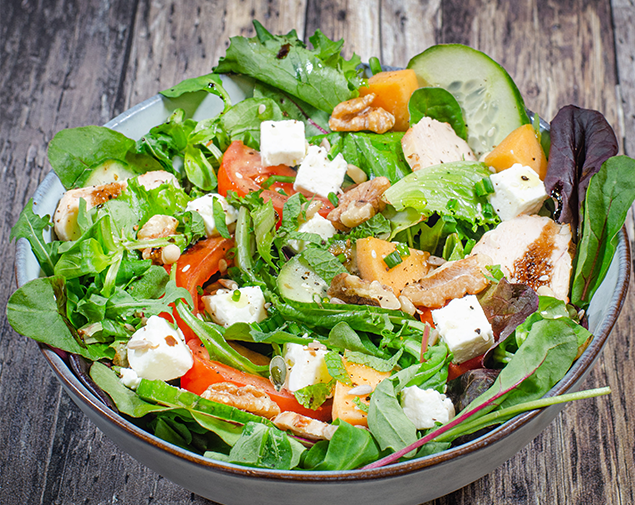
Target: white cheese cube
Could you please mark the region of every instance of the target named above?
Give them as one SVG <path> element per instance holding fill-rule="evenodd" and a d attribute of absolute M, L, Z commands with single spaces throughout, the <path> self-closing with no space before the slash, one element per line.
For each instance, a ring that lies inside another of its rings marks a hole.
<path fill-rule="evenodd" d="M 440 335 L 454 355 L 453 362 L 459 364 L 467 361 L 484 353 L 495 344 L 492 328 L 486 317 L 484 312 L 475 295 L 468 295 L 462 298 L 453 300 L 444 307 L 432 311 L 432 315 L 435 326 Z"/>
<path fill-rule="evenodd" d="M 489 196 L 489 201 L 502 221 L 506 221 L 514 218 L 522 214 L 530 215 L 538 212 L 547 198 L 544 184 L 535 171 L 529 167 L 518 163 L 505 170 L 490 176 L 496 193 Z"/>
<path fill-rule="evenodd" d="M 258 323 L 263 321 L 268 316 L 264 306 L 266 302 L 261 288 L 257 286 L 238 288 L 237 290 L 219 290 L 213 295 L 202 297 L 206 311 L 208 312 L 215 322 L 227 328 L 233 324 L 238 322 L 251 323 Z M 235 300 L 234 291 L 236 291 L 241 295 Z"/>
<path fill-rule="evenodd" d="M 455 414 L 455 410 L 452 400 L 448 398 L 444 395 L 433 389 L 428 389 L 424 390 L 416 386 L 411 386 L 403 389 L 401 395 L 401 404 L 405 415 L 415 426 L 419 430 L 427 429 L 435 427 L 436 423 L 445 424 L 454 418 Z"/>
<path fill-rule="evenodd" d="M 214 199 L 218 199 L 222 207 L 225 214 L 225 223 L 228 225 L 233 223 L 237 220 L 238 212 L 234 207 L 230 205 L 224 197 L 218 194 L 210 193 L 189 202 L 186 207 L 186 211 L 197 212 L 201 215 L 205 224 L 207 238 L 220 235 L 215 224 L 213 206 Z"/>
<path fill-rule="evenodd" d="M 130 366 L 138 377 L 153 380 L 171 380 L 182 376 L 193 366 L 193 359 L 189 347 L 185 344 L 183 335 L 163 318 L 156 316 L 151 316 L 144 327 L 136 331 L 127 344 L 127 355 Z"/>
<path fill-rule="evenodd" d="M 299 226 L 298 232 L 307 233 L 311 233 L 319 235 L 325 242 L 336 234 L 336 230 L 331 221 L 316 213 L 312 218 Z M 291 239 L 288 243 L 289 247 L 296 253 L 302 252 L 306 248 L 303 240 Z"/>
<path fill-rule="evenodd" d="M 306 149 L 305 130 L 304 123 L 294 120 L 287 120 L 283 121 L 265 121 L 260 124 L 260 150 L 263 167 L 282 165 L 295 166 L 301 163 L 306 154 Z"/>
<path fill-rule="evenodd" d="M 120 376 L 120 380 L 124 385 L 130 389 L 136 390 L 142 380 L 132 368 L 122 368 L 119 372 Z"/>
<path fill-rule="evenodd" d="M 324 358 L 328 351 L 325 349 L 311 349 L 300 344 L 290 343 L 285 345 L 284 359 L 289 369 L 285 386 L 289 391 L 294 392 L 310 385 L 329 382 L 331 378 Z"/>
<path fill-rule="evenodd" d="M 328 160 L 326 149 L 316 146 L 309 146 L 308 153 L 306 157 L 299 167 L 294 185 L 295 191 L 304 191 L 310 194 L 316 194 L 324 198 L 328 197 L 329 193 L 337 193 L 341 187 L 347 170 L 348 164 L 340 153 L 331 161 Z"/>

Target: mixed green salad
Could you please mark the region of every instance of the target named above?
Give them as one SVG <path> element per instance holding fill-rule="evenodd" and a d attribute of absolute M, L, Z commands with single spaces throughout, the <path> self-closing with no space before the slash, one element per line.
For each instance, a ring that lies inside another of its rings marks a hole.
<path fill-rule="evenodd" d="M 179 109 L 136 141 L 106 127 L 90 126 L 60 131 L 49 144 L 48 160 L 67 191 L 53 216 L 40 216 L 29 200 L 10 236 L 28 240 L 42 274 L 19 288 L 8 301 L 7 316 L 15 331 L 55 348 L 66 360 L 75 354 L 90 363 L 90 379 L 122 415 L 167 442 L 215 460 L 260 468 L 311 470 L 345 470 L 376 467 L 433 454 L 468 441 L 520 413 L 556 403 L 608 393 L 608 388 L 543 399 L 594 338 L 587 328 L 585 311 L 610 266 L 627 212 L 635 197 L 635 160 L 620 155 L 613 130 L 599 112 L 569 106 L 560 110 L 547 131 L 526 110 L 520 93 L 505 70 L 484 54 L 462 45 L 437 45 L 412 58 L 407 69 L 384 72 L 377 58 L 364 67 L 356 55 L 347 60 L 341 55 L 343 41 L 332 41 L 318 30 L 305 45 L 294 32 L 274 36 L 255 21 L 255 38 L 235 37 L 211 74 L 184 81 L 161 94 L 167 98 L 206 92 L 223 100 L 220 114 L 197 122 Z M 229 73 L 251 81 L 254 93 L 234 104 L 225 89 Z"/>

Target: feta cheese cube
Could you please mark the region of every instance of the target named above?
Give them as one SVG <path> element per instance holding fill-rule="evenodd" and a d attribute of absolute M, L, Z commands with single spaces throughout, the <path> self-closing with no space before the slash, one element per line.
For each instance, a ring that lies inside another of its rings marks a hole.
<path fill-rule="evenodd" d="M 146 325 L 135 332 L 127 344 L 127 355 L 130 366 L 138 377 L 153 380 L 171 380 L 182 376 L 193 366 L 193 360 L 191 352 L 185 342 L 181 331 L 172 327 L 165 319 L 157 316 L 151 316 L 148 320 Z M 129 373 L 131 382 L 133 379 Z"/>
<path fill-rule="evenodd" d="M 336 230 L 332 223 L 327 219 L 316 213 L 312 218 L 299 226 L 298 232 L 307 233 L 311 233 L 319 235 L 325 241 L 329 239 L 335 235 Z M 296 253 L 302 252 L 306 248 L 303 240 L 290 239 L 288 243 L 289 247 Z"/>
<path fill-rule="evenodd" d="M 142 380 L 132 368 L 122 368 L 119 372 L 120 376 L 120 380 L 124 385 L 130 389 L 136 390 Z"/>
<path fill-rule="evenodd" d="M 217 324 L 228 327 L 237 322 L 252 323 L 258 323 L 263 321 L 268 316 L 264 306 L 266 302 L 261 288 L 257 286 L 238 288 L 237 290 L 219 290 L 213 295 L 202 297 L 206 310 Z M 239 291 L 240 297 L 236 296 L 237 300 L 234 300 L 234 292 Z"/>
<path fill-rule="evenodd" d="M 331 161 L 328 160 L 326 149 L 316 146 L 309 146 L 308 152 L 306 157 L 299 167 L 294 185 L 294 189 L 298 191 L 304 191 L 310 194 L 316 194 L 321 197 L 328 198 L 329 193 L 337 193 L 341 186 L 344 180 L 348 164 L 340 153 Z"/>
<path fill-rule="evenodd" d="M 443 308 L 431 311 L 435 326 L 440 335 L 454 355 L 453 362 L 459 364 L 467 361 L 484 353 L 495 344 L 492 328 L 486 317 L 484 312 L 475 295 L 468 295 L 462 298 L 453 300 Z"/>
<path fill-rule="evenodd" d="M 529 167 L 517 163 L 504 171 L 489 176 L 496 192 L 488 197 L 491 204 L 500 218 L 504 221 L 512 219 L 522 214 L 534 214 L 538 212 L 547 198 L 544 184 L 535 171 Z"/>
<path fill-rule="evenodd" d="M 218 199 L 225 213 L 225 223 L 228 225 L 233 223 L 237 220 L 238 212 L 234 207 L 230 205 L 224 197 L 215 193 L 210 193 L 189 202 L 186 207 L 186 211 L 197 212 L 201 215 L 205 224 L 207 238 L 220 235 L 215 224 L 213 206 L 214 199 Z"/>
<path fill-rule="evenodd" d="M 295 166 L 302 162 L 306 154 L 306 149 L 305 130 L 304 123 L 294 120 L 287 120 L 283 121 L 263 121 L 260 126 L 260 150 L 263 167 L 282 165 Z"/>
<path fill-rule="evenodd" d="M 310 385 L 329 382 L 331 378 L 324 358 L 328 351 L 327 349 L 311 349 L 300 344 L 288 343 L 285 347 L 284 359 L 289 369 L 285 386 L 289 391 L 294 392 Z"/>
<path fill-rule="evenodd" d="M 415 426 L 419 430 L 427 429 L 435 427 L 436 423 L 445 424 L 454 418 L 455 414 L 455 410 L 452 400 L 448 398 L 444 395 L 433 389 L 428 389 L 424 390 L 416 386 L 411 386 L 403 389 L 401 395 L 401 404 L 405 415 Z"/>

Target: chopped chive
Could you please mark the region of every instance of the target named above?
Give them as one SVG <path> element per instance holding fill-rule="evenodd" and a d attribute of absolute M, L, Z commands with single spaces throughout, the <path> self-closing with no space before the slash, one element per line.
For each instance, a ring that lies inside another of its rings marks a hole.
<path fill-rule="evenodd" d="M 446 205 L 449 210 L 455 210 L 458 206 L 458 200 L 453 198 L 448 200 L 447 205 Z"/>
<path fill-rule="evenodd" d="M 377 57 L 371 57 L 369 60 L 369 67 L 373 75 L 382 72 L 382 69 L 380 61 Z"/>
<path fill-rule="evenodd" d="M 336 194 L 332 192 L 331 191 L 328 195 L 328 199 L 333 206 L 336 207 L 339 205 L 339 200 Z"/>
<path fill-rule="evenodd" d="M 407 245 L 403 243 L 399 243 L 397 244 L 396 245 L 396 250 L 399 254 L 401 258 L 404 258 L 410 256 L 410 251 L 408 245 Z"/>
<path fill-rule="evenodd" d="M 490 178 L 487 177 L 475 183 L 475 191 L 478 196 L 482 197 L 495 192 L 493 185 Z"/>
<path fill-rule="evenodd" d="M 389 269 L 391 269 L 403 262 L 402 258 L 396 250 L 391 253 L 383 258 L 384 263 L 386 264 Z"/>
<path fill-rule="evenodd" d="M 232 301 L 236 302 L 240 301 L 241 297 L 241 293 L 240 290 L 237 289 L 233 291 L 232 296 Z"/>
<path fill-rule="evenodd" d="M 260 185 L 267 190 L 272 184 L 277 183 L 292 183 L 295 181 L 295 177 L 291 176 L 272 175 Z"/>
<path fill-rule="evenodd" d="M 342 253 L 337 256 L 337 258 L 341 263 L 345 263 L 347 260 L 346 255 Z"/>
<path fill-rule="evenodd" d="M 496 216 L 495 210 L 491 204 L 488 203 L 482 206 L 482 213 L 485 218 L 491 218 Z"/>

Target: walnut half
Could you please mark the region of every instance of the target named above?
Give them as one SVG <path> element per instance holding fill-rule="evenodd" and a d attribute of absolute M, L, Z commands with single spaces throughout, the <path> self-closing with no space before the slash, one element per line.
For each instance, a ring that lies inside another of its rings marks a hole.
<path fill-rule="evenodd" d="M 380 107 L 370 107 L 375 97 L 375 93 L 371 93 L 362 97 L 355 98 L 342 102 L 335 107 L 329 120 L 329 127 L 334 131 L 360 131 L 367 130 L 382 134 L 393 128 L 395 122 L 395 118 L 391 113 Z"/>
<path fill-rule="evenodd" d="M 281 411 L 278 405 L 272 401 L 268 394 L 259 388 L 252 385 L 248 385 L 240 387 L 228 382 L 223 382 L 210 385 L 201 395 L 203 398 L 235 407 L 269 419 L 275 418 Z"/>
<path fill-rule="evenodd" d="M 346 231 L 357 226 L 371 218 L 385 207 L 385 203 L 382 199 L 382 195 L 390 186 L 390 181 L 385 177 L 377 177 L 369 181 L 364 182 L 350 189 L 340 196 L 338 206 L 329 213 L 327 218 L 333 223 L 334 227 L 342 231 Z"/>

